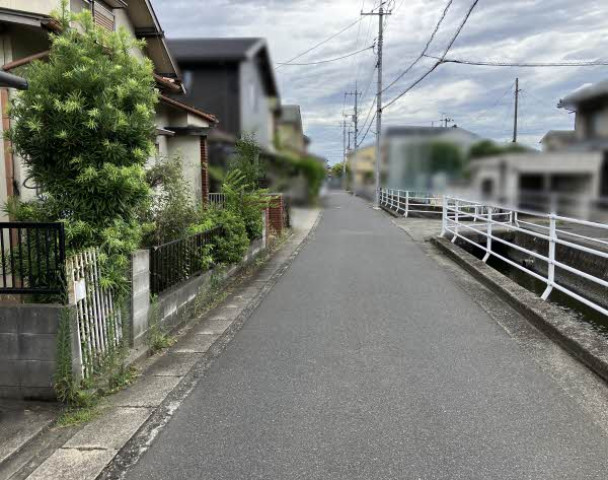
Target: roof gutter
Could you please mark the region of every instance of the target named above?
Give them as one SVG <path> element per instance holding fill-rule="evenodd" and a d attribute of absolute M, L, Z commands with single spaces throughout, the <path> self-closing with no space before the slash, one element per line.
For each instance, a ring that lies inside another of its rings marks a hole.
<path fill-rule="evenodd" d="M 14 88 L 20 90 L 28 90 L 28 82 L 24 78 L 8 73 L 0 71 L 0 87 L 5 87 Z"/>

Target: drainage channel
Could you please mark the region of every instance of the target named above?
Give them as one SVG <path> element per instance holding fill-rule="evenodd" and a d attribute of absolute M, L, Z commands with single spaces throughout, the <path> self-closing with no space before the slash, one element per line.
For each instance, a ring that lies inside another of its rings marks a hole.
<path fill-rule="evenodd" d="M 569 296 L 555 289 L 549 297 L 550 301 L 566 309 L 582 321 L 588 323 L 599 333 L 608 339 L 608 318 L 595 310 L 581 303 Z M 494 256 L 490 256 L 486 264 L 493 268 L 528 290 L 540 296 L 546 288 L 547 284 Z M 493 247 L 496 253 L 520 264 L 532 259 L 522 259 L 514 249 L 496 242 Z M 462 240 L 458 240 L 457 245 L 480 259 L 484 258 L 485 252 Z M 584 285 L 579 284 L 577 288 L 580 294 L 588 293 Z M 547 266 L 538 269 L 538 273 L 544 274 L 543 269 Z M 531 264 L 526 264 L 526 268 L 531 268 Z"/>

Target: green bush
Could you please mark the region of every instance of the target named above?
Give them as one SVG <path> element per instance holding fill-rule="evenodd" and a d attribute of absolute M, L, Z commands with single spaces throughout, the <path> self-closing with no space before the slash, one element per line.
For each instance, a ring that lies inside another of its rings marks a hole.
<path fill-rule="evenodd" d="M 126 30 L 110 32 L 96 26 L 89 11 L 74 15 L 70 13 L 68 1 L 62 2 L 62 34 L 51 35 L 49 62 L 35 61 L 21 73 L 28 79 L 30 88 L 17 95 L 10 112 L 14 126 L 7 134 L 15 150 L 23 159 L 32 181 L 44 190 L 44 198 L 25 203 L 12 202 L 8 207 L 16 220 L 64 221 L 70 251 L 99 245 L 106 254 L 102 270 L 106 283 L 122 294 L 128 290 L 126 265 L 128 254 L 139 246 L 147 227 L 139 221 L 138 214 L 150 202 L 150 190 L 145 180 L 144 165 L 154 150 L 156 92 L 152 64 L 148 59 L 141 60 L 131 52 L 143 48 L 143 43 L 134 40 Z"/>
<path fill-rule="evenodd" d="M 146 172 L 146 178 L 149 185 L 154 191 L 151 202 L 150 208 L 145 208 L 140 217 L 143 222 L 152 224 L 154 228 L 144 237 L 144 245 L 149 246 L 158 245 L 185 237 L 190 226 L 194 225 L 198 219 L 197 210 L 193 202 L 186 182 L 183 176 L 182 161 L 180 157 L 176 157 L 169 159 L 161 159 Z"/>
<path fill-rule="evenodd" d="M 217 226 L 222 226 L 222 234 L 216 237 L 213 243 L 212 254 L 214 262 L 221 264 L 232 264 L 239 263 L 243 258 L 249 246 L 249 241 L 245 224 L 242 218 L 236 213 L 228 209 L 212 207 L 203 211 L 203 219 L 198 225 L 191 227 L 190 233 L 201 233 Z"/>
<path fill-rule="evenodd" d="M 251 184 L 247 183 L 245 175 L 237 168 L 228 172 L 224 180 L 222 191 L 225 197 L 224 208 L 241 217 L 245 225 L 249 240 L 253 240 L 261 237 L 263 232 L 263 224 L 262 213 L 268 204 L 268 196 L 266 190 L 252 188 Z"/>

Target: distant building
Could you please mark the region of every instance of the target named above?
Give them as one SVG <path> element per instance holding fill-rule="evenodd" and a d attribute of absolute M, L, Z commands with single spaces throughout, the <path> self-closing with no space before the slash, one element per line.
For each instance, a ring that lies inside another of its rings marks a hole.
<path fill-rule="evenodd" d="M 157 153 L 162 157 L 180 156 L 185 175 L 190 183 L 193 200 L 205 201 L 207 187 L 207 135 L 217 123 L 216 117 L 170 97 L 183 97 L 184 90 L 180 78 L 180 73 L 176 63 L 168 50 L 163 31 L 149 0 L 105 0 L 72 0 L 68 3 L 72 12 L 90 10 L 97 25 L 110 31 L 123 28 L 134 38 L 148 40 L 143 51 L 135 50 L 131 53 L 141 59 L 147 57 L 153 62 L 154 76 L 160 96 L 156 111 L 156 137 Z M 61 6 L 60 0 L 13 0 L 0 3 L 11 7 L 0 7 L 0 37 L 3 47 L 0 53 L 0 64 L 3 70 L 9 72 L 32 61 L 48 59 L 50 44 L 49 33 L 60 33 L 61 27 L 50 13 Z M 0 206 L 12 195 L 28 201 L 44 190 L 44 186 L 31 183 L 26 165 L 19 156 L 11 151 L 8 140 L 4 140 L 4 148 L 0 148 Z M 0 108 L 4 112 L 10 102 L 13 92 L 0 87 Z M 4 116 L 0 132 L 9 127 L 11 120 Z M 7 218 L 0 212 L 0 221 Z M 149 158 L 151 164 L 159 159 Z"/>
<path fill-rule="evenodd" d="M 238 138 L 245 133 L 254 134 L 257 141 L 263 148 L 272 151 L 277 122 L 280 111 L 279 94 L 267 43 L 263 38 L 192 38 L 168 40 L 169 47 L 182 71 L 184 85 L 187 92 L 183 100 L 199 109 L 212 112 L 221 120 L 219 127 L 224 133 Z"/>
<path fill-rule="evenodd" d="M 539 210 L 557 209 L 561 212 L 586 215 L 593 209 L 588 206 L 598 205 L 602 197 L 608 196 L 608 80 L 577 90 L 560 101 L 558 107 L 575 112 L 575 131 L 550 131 L 542 138 L 543 153 L 507 154 L 473 161 L 470 166 L 472 183 L 477 192 L 486 197 L 496 198 L 501 201 Z"/>
<path fill-rule="evenodd" d="M 277 136 L 277 141 L 279 149 L 284 149 L 299 155 L 305 154 L 310 140 L 304 135 L 302 122 L 301 109 L 299 105 L 282 105 L 278 123 Z"/>
<path fill-rule="evenodd" d="M 471 146 L 482 140 L 479 136 L 462 128 L 456 127 L 395 126 L 386 128 L 382 137 L 383 150 L 382 185 L 388 188 L 422 191 L 435 191 L 445 189 L 450 182 L 461 180 L 465 170 L 457 168 L 449 171 L 441 166 L 442 162 L 435 161 L 434 157 L 439 149 L 438 144 L 444 145 L 448 144 L 454 147 L 462 159 L 466 157 Z"/>
<path fill-rule="evenodd" d="M 375 189 L 375 175 L 376 153 L 376 144 L 365 146 L 353 151 L 349 152 L 347 156 L 347 163 L 349 167 L 351 175 L 351 189 L 355 194 L 369 199 L 373 198 Z"/>
<path fill-rule="evenodd" d="M 543 151 L 547 152 L 563 150 L 576 142 L 576 132 L 573 130 L 550 130 L 540 141 Z"/>
<path fill-rule="evenodd" d="M 558 107 L 568 110 L 575 113 L 575 127 L 576 143 L 575 148 L 578 150 L 608 150 L 608 79 L 601 82 L 581 88 L 559 101 Z"/>

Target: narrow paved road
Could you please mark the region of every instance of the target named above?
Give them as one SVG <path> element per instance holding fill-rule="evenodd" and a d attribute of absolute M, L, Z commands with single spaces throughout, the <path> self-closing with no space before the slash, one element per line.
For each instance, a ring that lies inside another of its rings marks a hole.
<path fill-rule="evenodd" d="M 608 478 L 608 440 L 605 433 L 467 294 L 455 285 L 444 271 L 384 215 L 368 208 L 361 200 L 338 194 L 330 196 L 329 205 L 314 237 L 222 355 L 215 362 L 126 479 L 278 479 L 583 479 Z"/>

